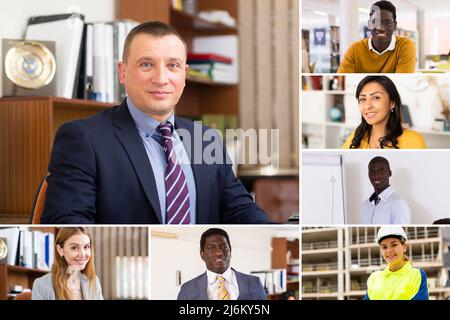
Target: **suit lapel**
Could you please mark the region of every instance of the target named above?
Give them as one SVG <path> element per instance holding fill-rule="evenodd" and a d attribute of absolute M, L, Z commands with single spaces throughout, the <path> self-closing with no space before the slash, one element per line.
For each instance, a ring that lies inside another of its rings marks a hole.
<path fill-rule="evenodd" d="M 152 168 L 140 136 L 133 120 L 130 114 L 125 99 L 119 108 L 114 111 L 113 120 L 113 124 L 115 127 L 115 134 L 124 148 L 135 170 L 146 195 L 152 206 L 160 223 L 162 223 L 161 210 L 159 202 L 157 189 Z"/>
<path fill-rule="evenodd" d="M 189 143 L 183 139 L 183 145 L 188 153 L 195 182 L 196 190 L 196 224 L 205 224 L 209 222 L 211 194 L 210 196 L 211 189 L 210 186 L 210 178 L 204 168 L 205 164 L 193 164 L 195 158 L 194 153 L 195 149 L 194 132 L 194 122 L 175 117 L 175 129 L 184 129 L 188 131 L 190 135 L 190 143 Z M 204 147 L 201 141 L 201 153 L 203 153 Z M 201 137 L 196 137 L 197 139 L 201 139 Z M 196 131 L 201 131 L 197 129 Z"/>
<path fill-rule="evenodd" d="M 198 295 L 198 299 L 196 296 L 194 299 L 195 300 L 209 300 L 207 293 L 207 276 L 206 271 L 199 279 L 199 280 L 197 283 L 197 287 L 196 291 Z"/>
<path fill-rule="evenodd" d="M 238 300 L 246 300 L 246 298 L 248 295 L 248 288 L 249 290 L 248 278 L 243 276 L 244 275 L 240 273 L 233 269 L 234 273 L 235 272 L 239 290 L 239 295 L 237 299 Z"/>

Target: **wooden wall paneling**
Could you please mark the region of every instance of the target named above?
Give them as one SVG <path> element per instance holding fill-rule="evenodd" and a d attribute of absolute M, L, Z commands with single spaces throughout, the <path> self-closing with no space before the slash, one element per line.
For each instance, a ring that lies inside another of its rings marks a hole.
<path fill-rule="evenodd" d="M 131 284 L 133 280 L 130 265 L 132 254 L 132 227 L 125 227 L 125 239 L 122 241 L 125 241 L 125 252 L 127 264 L 126 273 L 125 275 L 128 286 L 127 295 L 127 297 L 129 297 L 131 292 Z"/>
<path fill-rule="evenodd" d="M 300 138 L 300 130 L 299 126 L 300 120 L 299 114 L 300 102 L 299 94 L 300 80 L 300 57 L 299 50 L 300 40 L 299 15 L 299 11 L 300 9 L 298 0 L 289 0 L 289 12 L 290 10 L 289 18 L 289 34 L 290 44 L 289 48 L 290 56 L 290 82 L 292 85 L 290 95 L 292 115 L 291 119 L 293 128 L 292 132 L 291 147 L 293 151 L 292 167 L 299 168 Z"/>
<path fill-rule="evenodd" d="M 139 236 L 140 236 L 139 229 L 141 228 L 137 227 L 133 227 L 132 230 L 132 256 L 135 257 L 139 256 L 139 243 L 140 245 Z"/>
<path fill-rule="evenodd" d="M 124 292 L 123 284 L 125 280 L 125 275 L 123 272 L 123 258 L 125 255 L 125 227 L 119 227 L 118 230 L 117 244 L 118 249 L 117 253 L 118 259 L 116 259 L 120 261 L 120 270 L 117 270 L 120 272 L 118 276 L 119 283 L 116 284 L 116 292 L 120 294 L 115 298 L 122 298 L 124 294 L 123 290 Z"/>
<path fill-rule="evenodd" d="M 8 284 L 8 279 L 7 264 L 0 264 L 0 300 L 6 300 L 6 296 L 9 291 Z"/>
<path fill-rule="evenodd" d="M 256 26 L 257 31 L 255 39 L 257 48 L 256 51 L 256 90 L 257 122 L 257 129 L 270 129 L 274 127 L 273 120 L 273 107 L 274 103 L 273 96 L 273 66 L 272 29 L 273 13 L 272 11 L 271 0 L 255 0 Z M 261 143 L 265 143 L 265 141 L 260 141 Z M 259 147 L 258 152 L 260 153 Z"/>
<path fill-rule="evenodd" d="M 140 228 L 140 249 L 139 256 L 145 257 L 150 255 L 149 253 L 148 238 L 149 228 L 147 227 L 144 227 Z"/>
<path fill-rule="evenodd" d="M 102 236 L 102 273 L 104 273 L 104 281 L 103 283 L 105 299 L 111 299 L 112 297 L 111 282 L 111 278 L 115 276 L 111 272 L 111 268 L 109 263 L 111 254 L 110 249 L 110 227 L 97 227 L 101 230 Z"/>
<path fill-rule="evenodd" d="M 255 88 L 255 77 L 254 70 L 255 56 L 254 43 L 253 43 L 255 34 L 254 17 L 254 1 L 239 1 L 239 20 L 241 21 L 239 29 L 240 66 L 240 78 L 239 107 L 239 127 L 244 129 L 255 128 L 256 124 Z"/>
<path fill-rule="evenodd" d="M 95 256 L 94 260 L 95 264 L 96 273 L 102 286 L 105 281 L 105 276 L 103 272 L 102 271 L 102 254 L 101 256 L 102 248 L 102 238 L 100 228 L 96 227 L 89 227 L 88 229 L 91 234 L 93 238 L 94 244 Z"/>
<path fill-rule="evenodd" d="M 5 99 L 0 102 L 0 127 L 3 133 L 0 137 L 1 150 L 0 155 L 0 213 L 14 214 L 19 218 L 28 220 L 37 187 L 45 174 L 49 158 L 48 151 L 50 147 L 50 138 L 51 109 L 48 99 L 38 99 L 34 100 L 28 99 L 19 100 Z"/>
<path fill-rule="evenodd" d="M 110 298 L 112 299 L 115 298 L 116 288 L 117 285 L 116 268 L 117 247 L 118 229 L 119 227 L 110 227 L 110 235 L 109 240 L 110 252 L 109 263 L 110 273 L 110 277 L 109 281 L 111 282 L 111 294 Z"/>
<path fill-rule="evenodd" d="M 169 9 L 172 0 L 156 0 L 151 1 L 147 0 L 117 0 L 116 3 L 116 17 L 119 19 L 131 19 L 140 22 L 155 20 L 161 21 L 166 23 L 170 23 L 170 18 Z"/>
<path fill-rule="evenodd" d="M 273 68 L 274 72 L 274 103 L 273 107 L 274 111 L 274 128 L 279 130 L 279 149 L 278 151 L 280 168 L 290 168 L 292 151 L 291 148 L 291 140 L 294 139 L 292 132 L 292 124 L 291 120 L 292 106 L 290 99 L 290 89 L 293 85 L 289 76 L 290 61 L 289 56 L 289 15 L 288 0 L 272 0 L 272 6 L 274 18 L 274 37 L 273 41 L 274 51 L 274 64 Z"/>

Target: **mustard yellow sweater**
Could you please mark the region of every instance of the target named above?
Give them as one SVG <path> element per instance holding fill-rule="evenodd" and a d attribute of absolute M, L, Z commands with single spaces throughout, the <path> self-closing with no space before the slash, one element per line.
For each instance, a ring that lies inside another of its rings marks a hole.
<path fill-rule="evenodd" d="M 396 40 L 395 49 L 392 51 L 388 51 L 380 55 L 370 50 L 369 51 L 368 38 L 353 43 L 347 51 L 341 63 L 338 73 L 414 73 L 416 65 L 416 48 L 414 42 L 406 37 L 396 36 Z"/>
<path fill-rule="evenodd" d="M 398 144 L 396 145 L 400 149 L 426 149 L 427 145 L 422 135 L 415 131 L 407 129 L 403 129 L 403 133 L 397 139 Z M 351 144 L 354 137 L 355 131 L 353 131 L 342 146 L 341 148 L 345 149 L 349 149 Z M 369 142 L 367 136 L 362 139 L 360 144 L 359 149 L 370 149 Z M 386 149 L 392 149 L 391 147 Z"/>

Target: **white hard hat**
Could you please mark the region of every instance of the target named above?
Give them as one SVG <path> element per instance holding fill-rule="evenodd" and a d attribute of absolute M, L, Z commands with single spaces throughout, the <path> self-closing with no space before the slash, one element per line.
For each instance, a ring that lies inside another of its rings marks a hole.
<path fill-rule="evenodd" d="M 404 230 L 401 226 L 391 225 L 387 225 L 385 226 L 381 226 L 379 230 L 378 231 L 376 240 L 378 244 L 384 239 L 388 237 L 393 237 L 398 238 L 406 242 L 407 238 L 406 234 Z"/>

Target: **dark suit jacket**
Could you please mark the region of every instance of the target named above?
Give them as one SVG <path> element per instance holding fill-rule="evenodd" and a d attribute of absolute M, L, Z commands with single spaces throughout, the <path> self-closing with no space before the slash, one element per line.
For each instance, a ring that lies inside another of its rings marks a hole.
<path fill-rule="evenodd" d="M 239 290 L 238 300 L 266 300 L 267 295 L 258 277 L 241 273 L 233 269 L 236 274 Z M 178 295 L 177 300 L 208 300 L 207 289 L 207 274 L 206 272 L 201 275 L 183 284 Z"/>
<path fill-rule="evenodd" d="M 113 107 L 90 118 L 66 123 L 58 130 L 53 147 L 49 167 L 48 185 L 42 223 L 61 224 L 160 224 L 162 220 L 156 184 L 153 173 L 145 148 L 135 124 L 130 114 L 125 100 L 120 106 Z M 241 223 L 270 223 L 265 213 L 253 202 L 251 197 L 233 173 L 231 165 L 223 164 L 191 164 L 196 186 L 196 224 Z M 194 122 L 176 117 L 175 122 L 176 129 L 187 129 L 191 135 L 190 149 L 193 156 Z M 217 135 L 214 143 L 220 143 L 221 156 L 225 161 L 226 153 Z M 212 142 L 203 141 L 202 150 Z M 184 141 L 186 149 L 189 144 Z M 208 127 L 200 127 L 204 131 Z"/>

